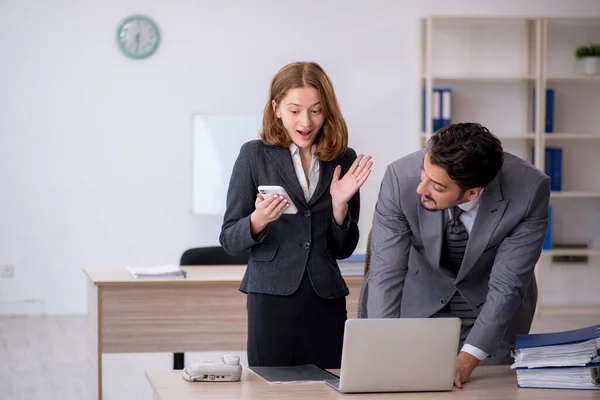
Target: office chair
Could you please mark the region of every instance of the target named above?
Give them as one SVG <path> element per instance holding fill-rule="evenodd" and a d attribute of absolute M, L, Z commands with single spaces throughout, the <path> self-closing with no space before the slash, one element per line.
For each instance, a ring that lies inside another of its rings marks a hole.
<path fill-rule="evenodd" d="M 365 259 L 364 274 L 364 280 L 359 296 L 357 316 L 359 318 L 367 318 L 367 312 L 366 307 L 368 295 L 367 279 L 369 275 L 370 269 L 371 247 L 371 235 L 372 231 L 370 230 L 367 240 L 366 249 Z"/>
<path fill-rule="evenodd" d="M 211 246 L 207 247 L 193 248 L 185 251 L 182 255 L 180 261 L 180 266 L 223 265 L 247 265 L 249 258 L 249 252 L 246 254 L 235 256 L 229 254 L 220 246 Z M 173 369 L 178 370 L 182 370 L 184 367 L 184 353 L 174 353 L 173 364 Z"/>

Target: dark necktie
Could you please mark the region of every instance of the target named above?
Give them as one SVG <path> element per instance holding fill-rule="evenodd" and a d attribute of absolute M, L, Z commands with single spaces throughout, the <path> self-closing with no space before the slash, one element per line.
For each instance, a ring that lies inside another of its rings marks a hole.
<path fill-rule="evenodd" d="M 445 255 L 444 259 L 446 264 L 448 264 L 444 266 L 456 274 L 458 274 L 463 260 L 468 238 L 468 233 L 464 225 L 459 218 L 463 211 L 462 209 L 456 206 L 452 210 L 451 217 L 446 228 L 444 251 Z"/>

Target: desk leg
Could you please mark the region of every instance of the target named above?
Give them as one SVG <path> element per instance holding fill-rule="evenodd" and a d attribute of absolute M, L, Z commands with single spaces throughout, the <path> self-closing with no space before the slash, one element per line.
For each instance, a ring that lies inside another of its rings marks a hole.
<path fill-rule="evenodd" d="M 96 376 L 96 385 L 90 385 L 91 390 L 95 391 L 90 398 L 94 399 L 102 400 L 102 342 L 101 319 L 101 310 L 100 291 L 97 286 L 88 280 L 88 313 L 89 335 L 89 357 L 92 369 L 92 376 Z"/>
<path fill-rule="evenodd" d="M 102 392 L 103 383 L 102 376 L 102 352 L 100 346 L 98 347 L 97 360 L 97 368 L 98 374 L 97 372 L 98 378 L 98 400 L 102 400 L 103 397 Z"/>

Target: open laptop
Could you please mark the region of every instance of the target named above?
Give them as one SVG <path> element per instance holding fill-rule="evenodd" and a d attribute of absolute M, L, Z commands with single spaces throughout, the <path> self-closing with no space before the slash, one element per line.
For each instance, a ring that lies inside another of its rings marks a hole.
<path fill-rule="evenodd" d="M 394 319 L 347 319 L 345 327 L 340 375 L 339 379 L 324 381 L 329 385 L 343 393 L 380 392 L 449 391 L 453 389 L 456 358 L 458 351 L 461 322 L 459 318 L 396 318 Z"/>

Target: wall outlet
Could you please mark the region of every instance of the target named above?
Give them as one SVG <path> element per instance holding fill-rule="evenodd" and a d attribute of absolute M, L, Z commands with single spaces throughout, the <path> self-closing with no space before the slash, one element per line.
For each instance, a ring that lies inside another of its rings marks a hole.
<path fill-rule="evenodd" d="M 14 277 L 14 265 L 6 264 L 8 265 L 1 265 L 0 268 L 0 278 L 3 279 L 9 279 Z"/>

